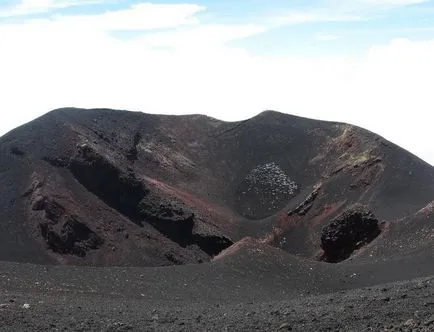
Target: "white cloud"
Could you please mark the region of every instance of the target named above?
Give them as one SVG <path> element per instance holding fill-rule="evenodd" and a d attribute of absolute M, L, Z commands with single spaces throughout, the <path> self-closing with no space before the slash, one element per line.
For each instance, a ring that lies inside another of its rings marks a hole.
<path fill-rule="evenodd" d="M 21 0 L 17 5 L 5 8 L 0 8 L 0 17 L 11 17 L 31 15 L 50 12 L 59 9 L 77 6 L 104 2 L 106 0 Z"/>
<path fill-rule="evenodd" d="M 149 46 L 164 47 L 189 48 L 197 48 L 197 45 L 201 49 L 215 45 L 221 45 L 227 42 L 252 36 L 263 32 L 267 29 L 262 26 L 250 24 L 242 25 L 215 25 L 204 25 L 186 28 L 180 28 L 174 31 L 153 33 L 153 34 L 138 37 L 136 41 Z"/>
<path fill-rule="evenodd" d="M 53 29 L 57 29 L 73 31 L 79 30 L 84 31 L 99 31 L 103 32 L 112 31 L 123 31 L 145 30 L 169 28 L 174 28 L 183 25 L 193 25 L 198 23 L 198 19 L 194 16 L 206 8 L 198 5 L 190 4 L 160 5 L 156 4 L 144 3 L 134 5 L 129 8 L 115 11 L 108 11 L 98 14 L 78 15 L 66 16 L 57 14 L 47 19 L 35 19 L 27 20 L 24 24 L 26 28 L 19 30 L 27 33 L 32 29 L 44 29 L 48 30 Z M 18 30 L 16 25 L 12 24 L 6 25 L 0 26 L 3 31 L 8 28 Z"/>
<path fill-rule="evenodd" d="M 271 26 L 275 27 L 287 25 L 292 25 L 312 23 L 342 22 L 357 21 L 363 20 L 364 18 L 356 14 L 341 12 L 341 13 L 326 9 L 312 9 L 314 10 L 300 11 L 290 11 L 279 14 L 273 15 L 269 20 Z"/>
<path fill-rule="evenodd" d="M 0 134 L 55 108 L 66 106 L 89 107 L 107 107 L 168 114 L 203 113 L 226 120 L 238 120 L 248 118 L 265 109 L 272 109 L 313 118 L 344 121 L 364 126 L 385 136 L 434 164 L 433 133 L 432 129 L 434 102 L 431 89 L 434 84 L 434 41 L 413 41 L 401 39 L 372 48 L 360 57 L 301 58 L 288 56 L 270 57 L 253 55 L 244 50 L 230 45 L 229 41 L 261 32 L 265 28 L 254 25 L 200 25 L 191 8 L 176 15 L 176 23 L 183 26 L 186 20 L 194 23 L 172 32 L 146 35 L 135 39 L 121 40 L 110 37 L 106 31 L 124 25 L 109 15 L 108 22 L 88 24 L 82 30 L 60 17 L 51 21 L 32 21 L 27 24 L 0 26 L 0 43 L 2 50 L 0 54 L 0 110 L 9 116 L 3 118 L 0 124 Z M 145 28 L 174 24 L 166 17 L 175 18 L 171 7 L 159 13 L 160 21 L 156 21 Z"/>
<path fill-rule="evenodd" d="M 82 29 L 97 29 L 105 31 L 114 30 L 145 30 L 154 29 L 173 28 L 182 25 L 193 25 L 199 22 L 195 15 L 204 10 L 205 7 L 193 4 L 175 4 L 171 5 L 167 4 L 158 4 L 144 3 L 135 5 L 129 8 L 115 11 L 109 11 L 102 14 L 90 15 L 56 16 L 50 21 L 67 28 L 72 29 L 79 27 Z"/>

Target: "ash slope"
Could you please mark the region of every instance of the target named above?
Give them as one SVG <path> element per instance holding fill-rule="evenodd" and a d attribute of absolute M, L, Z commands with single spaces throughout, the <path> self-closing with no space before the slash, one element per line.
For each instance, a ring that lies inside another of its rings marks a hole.
<path fill-rule="evenodd" d="M 382 232 L 374 241 L 353 253 L 345 264 L 372 264 L 378 266 L 385 262 L 405 261 L 410 264 L 412 257 L 425 257 L 420 273 L 414 273 L 411 277 L 429 274 L 433 267 L 426 258 L 432 257 L 434 239 L 433 234 L 434 169 L 416 157 L 378 136 L 360 128 L 344 124 L 316 121 L 268 111 L 246 121 L 229 123 L 198 115 L 184 116 L 166 116 L 101 109 L 92 110 L 61 109 L 52 112 L 0 138 L 0 260 L 48 264 L 157 266 L 199 263 L 208 261 L 236 242 L 247 236 L 257 238 L 259 243 L 268 244 L 310 261 L 321 257 L 321 230 L 335 217 L 357 203 L 366 205 L 380 221 Z"/>
<path fill-rule="evenodd" d="M 381 280 L 402 270 L 402 265 L 391 262 L 391 266 L 383 266 L 383 273 L 374 272 L 368 267 L 359 267 L 359 271 L 349 264 L 328 264 L 296 259 L 280 250 L 265 245 L 259 246 L 245 245 L 234 253 L 207 264 L 174 267 L 140 268 L 46 266 L 17 263 L 0 263 L 0 319 L 2 331 L 45 331 L 50 330 L 85 331 L 250 331 L 254 330 L 265 331 L 338 331 L 431 331 L 433 327 L 434 283 L 432 277 L 380 285 Z M 414 270 L 404 269 L 408 275 L 415 274 Z"/>

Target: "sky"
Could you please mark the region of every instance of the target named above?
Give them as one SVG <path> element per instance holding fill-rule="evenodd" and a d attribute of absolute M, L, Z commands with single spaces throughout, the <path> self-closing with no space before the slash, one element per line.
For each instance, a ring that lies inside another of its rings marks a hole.
<path fill-rule="evenodd" d="M 101 0 L 0 0 L 0 135 L 53 109 L 70 106 L 87 108 L 102 107 L 166 114 L 184 114 L 199 113 L 229 121 L 243 120 L 269 109 L 310 118 L 351 123 L 376 132 L 434 165 L 434 0 L 215 0 L 184 2 L 177 1 Z"/>

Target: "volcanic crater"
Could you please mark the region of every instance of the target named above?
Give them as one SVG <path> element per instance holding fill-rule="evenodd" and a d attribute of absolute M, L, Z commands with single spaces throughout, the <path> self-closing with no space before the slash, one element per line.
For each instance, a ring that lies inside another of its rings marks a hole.
<path fill-rule="evenodd" d="M 54 264 L 156 266 L 206 262 L 241 239 L 251 237 L 292 254 L 333 263 L 344 261 L 367 246 L 383 232 L 406 227 L 398 220 L 410 218 L 434 198 L 434 173 L 432 167 L 379 136 L 357 127 L 345 124 L 317 121 L 268 111 L 246 121 L 230 123 L 199 115 L 183 116 L 165 116 L 104 109 L 85 110 L 72 108 L 56 110 L 3 136 L 0 141 L 1 197 L 2 222 L 13 220 L 8 229 L 2 232 L 1 260 Z M 383 235 L 379 241 L 391 241 L 392 233 Z M 10 241 L 23 233 L 24 241 Z"/>
<path fill-rule="evenodd" d="M 313 120 L 270 111 L 241 122 L 226 122 L 201 115 L 171 116 L 103 109 L 62 108 L 51 112 L 2 136 L 0 142 L 0 296 L 0 330 L 78 330 L 113 331 L 136 330 L 188 331 L 199 330 L 250 331 L 254 329 L 315 331 L 330 330 L 402 330 L 431 331 L 433 326 L 432 309 L 434 290 L 434 167 L 372 132 L 347 124 Z"/>

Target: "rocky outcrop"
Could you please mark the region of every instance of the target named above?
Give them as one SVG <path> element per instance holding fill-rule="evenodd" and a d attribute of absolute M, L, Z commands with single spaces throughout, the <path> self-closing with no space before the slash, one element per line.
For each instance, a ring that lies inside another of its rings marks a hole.
<path fill-rule="evenodd" d="M 50 249 L 57 253 L 75 255 L 80 257 L 84 257 L 88 251 L 98 249 L 104 241 L 84 224 L 73 217 L 67 217 L 62 223 L 58 224 L 47 222 L 38 224 L 42 236 Z"/>
<path fill-rule="evenodd" d="M 321 187 L 322 186 L 318 185 L 316 186 L 315 186 L 313 191 L 308 195 L 304 201 L 299 204 L 296 208 L 288 212 L 288 216 L 295 216 L 293 215 L 303 216 L 307 214 L 307 213 L 311 208 L 312 207 L 315 200 L 318 195 L 319 191 Z"/>
<path fill-rule="evenodd" d="M 101 155 L 89 145 L 84 144 L 79 146 L 76 155 L 71 159 L 70 170 L 78 181 L 90 191 L 100 198 L 107 204 L 121 213 L 140 226 L 145 222 L 151 225 L 165 236 L 182 247 L 197 246 L 210 257 L 216 255 L 232 244 L 231 240 L 217 233 L 205 234 L 194 232 L 194 228 L 199 221 L 195 220 L 195 214 L 185 209 L 182 204 L 174 200 L 166 199 L 152 192 L 131 172 L 126 172 L 115 166 L 105 157 Z M 136 144 L 141 137 L 136 137 Z"/>
<path fill-rule="evenodd" d="M 149 191 L 142 182 L 137 179 L 133 173 L 124 172 L 119 168 L 114 165 L 106 158 L 100 154 L 93 148 L 87 144 L 83 144 L 78 147 L 76 155 L 72 158 L 69 167 L 75 178 L 88 190 L 97 196 L 110 206 L 129 218 L 134 222 L 141 225 L 141 215 L 138 209 L 139 204 Z"/>
<path fill-rule="evenodd" d="M 68 254 L 83 257 L 91 250 L 99 249 L 104 241 L 76 216 L 68 214 L 63 206 L 54 200 L 44 196 L 36 196 L 33 201 L 32 210 L 43 214 L 39 216 L 38 228 L 42 237 L 49 249 L 60 254 Z"/>
<path fill-rule="evenodd" d="M 151 194 L 147 198 L 142 201 L 139 206 L 140 213 L 143 219 L 150 224 L 160 232 L 173 241 L 184 247 L 192 246 L 196 245 L 209 256 L 214 256 L 218 254 L 223 250 L 230 246 L 233 242 L 229 239 L 215 230 L 211 232 L 205 232 L 197 231 L 198 224 L 203 222 L 196 219 L 194 214 L 179 203 L 172 201 L 166 201 Z"/>
<path fill-rule="evenodd" d="M 133 145 L 127 152 L 126 157 L 129 161 L 133 162 L 137 160 L 138 158 L 138 151 L 137 147 L 141 139 L 142 138 L 140 133 L 138 131 L 134 136 L 133 141 Z"/>
<path fill-rule="evenodd" d="M 336 263 L 347 259 L 355 250 L 359 249 L 374 240 L 381 232 L 378 221 L 371 211 L 365 206 L 359 205 L 355 205 L 334 219 L 330 224 L 323 228 L 321 238 L 321 246 L 324 251 L 323 260 L 332 263 Z"/>

